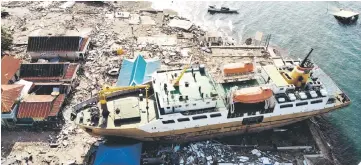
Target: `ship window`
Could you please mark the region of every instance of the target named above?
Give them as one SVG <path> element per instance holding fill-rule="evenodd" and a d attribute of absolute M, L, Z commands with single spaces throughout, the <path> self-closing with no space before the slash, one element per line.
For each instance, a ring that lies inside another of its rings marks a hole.
<path fill-rule="evenodd" d="M 187 107 L 190 105 L 188 104 L 184 105 Z"/>
<path fill-rule="evenodd" d="M 311 104 L 314 104 L 323 102 L 322 99 L 317 100 L 311 101 Z"/>
<path fill-rule="evenodd" d="M 179 108 L 183 107 L 181 106 L 183 105 L 179 105 Z"/>
<path fill-rule="evenodd" d="M 162 121 L 163 124 L 168 124 L 175 123 L 175 121 L 173 120 L 165 120 L 167 121 Z"/>
<path fill-rule="evenodd" d="M 210 102 L 206 102 L 206 104 L 210 104 Z"/>
<path fill-rule="evenodd" d="M 284 90 L 284 88 L 280 88 L 280 90 Z"/>
<path fill-rule="evenodd" d="M 242 124 L 245 125 L 257 124 L 262 122 L 264 117 L 262 116 L 257 116 L 255 117 L 245 118 L 242 120 Z"/>
<path fill-rule="evenodd" d="M 197 116 L 193 117 L 192 116 L 193 120 L 204 119 L 208 117 L 205 115 L 201 115 L 203 116 Z"/>
<path fill-rule="evenodd" d="M 297 105 L 295 106 L 300 106 L 307 105 L 309 103 L 307 102 L 300 102 L 295 104 Z"/>
<path fill-rule="evenodd" d="M 196 103 L 194 103 L 193 106 L 196 106 Z"/>
<path fill-rule="evenodd" d="M 283 104 L 285 105 L 280 105 L 280 109 L 281 108 L 293 107 L 293 104 Z"/>
<path fill-rule="evenodd" d="M 167 107 L 167 109 L 170 109 L 170 107 Z"/>
<path fill-rule="evenodd" d="M 331 104 L 336 102 L 336 99 L 334 98 L 329 98 L 327 102 L 327 104 Z"/>
<path fill-rule="evenodd" d="M 210 116 L 211 118 L 218 117 L 222 116 L 221 113 L 217 113 L 215 114 L 211 114 Z"/>
<path fill-rule="evenodd" d="M 188 118 L 180 118 L 176 120 L 178 120 L 178 122 L 190 121 L 190 119 Z"/>

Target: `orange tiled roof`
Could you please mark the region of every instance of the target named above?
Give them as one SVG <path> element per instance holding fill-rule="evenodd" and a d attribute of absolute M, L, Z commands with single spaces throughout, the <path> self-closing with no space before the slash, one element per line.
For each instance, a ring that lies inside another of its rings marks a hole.
<path fill-rule="evenodd" d="M 4 56 L 1 61 L 1 84 L 8 84 L 8 81 L 15 75 L 16 71 L 20 68 L 21 60 L 19 59 L 17 59 L 11 56 Z"/>
<path fill-rule="evenodd" d="M 12 85 L 1 85 L 1 91 L 2 89 L 1 98 L 1 112 L 10 112 L 13 105 L 18 97 L 19 97 L 24 86 L 25 85 L 20 85 L 14 84 Z"/>

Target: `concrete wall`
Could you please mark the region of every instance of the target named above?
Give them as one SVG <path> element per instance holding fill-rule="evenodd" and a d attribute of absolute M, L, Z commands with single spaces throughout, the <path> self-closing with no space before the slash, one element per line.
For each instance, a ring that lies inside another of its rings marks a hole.
<path fill-rule="evenodd" d="M 27 52 L 31 57 L 33 59 L 50 59 L 54 58 L 59 57 L 71 60 L 78 60 L 82 58 L 83 57 L 79 55 L 82 53 L 84 54 L 86 52 Z"/>

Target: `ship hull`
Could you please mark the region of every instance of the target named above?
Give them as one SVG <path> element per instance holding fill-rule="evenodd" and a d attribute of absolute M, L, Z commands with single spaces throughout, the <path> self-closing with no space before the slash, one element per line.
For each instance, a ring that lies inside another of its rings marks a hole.
<path fill-rule="evenodd" d="M 190 128 L 178 130 L 163 132 L 149 133 L 137 128 L 123 129 L 107 129 L 96 127 L 81 126 L 84 130 L 90 134 L 97 136 L 116 136 L 135 139 L 142 141 L 149 141 L 174 142 L 184 142 L 201 140 L 241 134 L 260 132 L 262 131 L 284 126 L 298 122 L 309 118 L 315 116 L 330 112 L 337 109 L 341 108 L 350 104 L 350 101 L 336 106 L 320 110 L 303 113 L 298 113 L 286 115 L 281 115 L 272 117 L 264 118 L 263 122 L 258 124 L 246 125 L 242 125 L 242 121 L 210 125 L 194 128 Z"/>

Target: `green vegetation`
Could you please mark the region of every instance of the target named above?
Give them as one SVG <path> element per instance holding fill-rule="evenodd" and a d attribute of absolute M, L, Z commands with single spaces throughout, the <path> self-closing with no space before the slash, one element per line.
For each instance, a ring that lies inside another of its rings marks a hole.
<path fill-rule="evenodd" d="M 1 49 L 2 51 L 7 50 L 9 50 L 11 45 L 12 45 L 13 39 L 13 38 L 11 34 L 6 28 L 1 27 Z"/>

